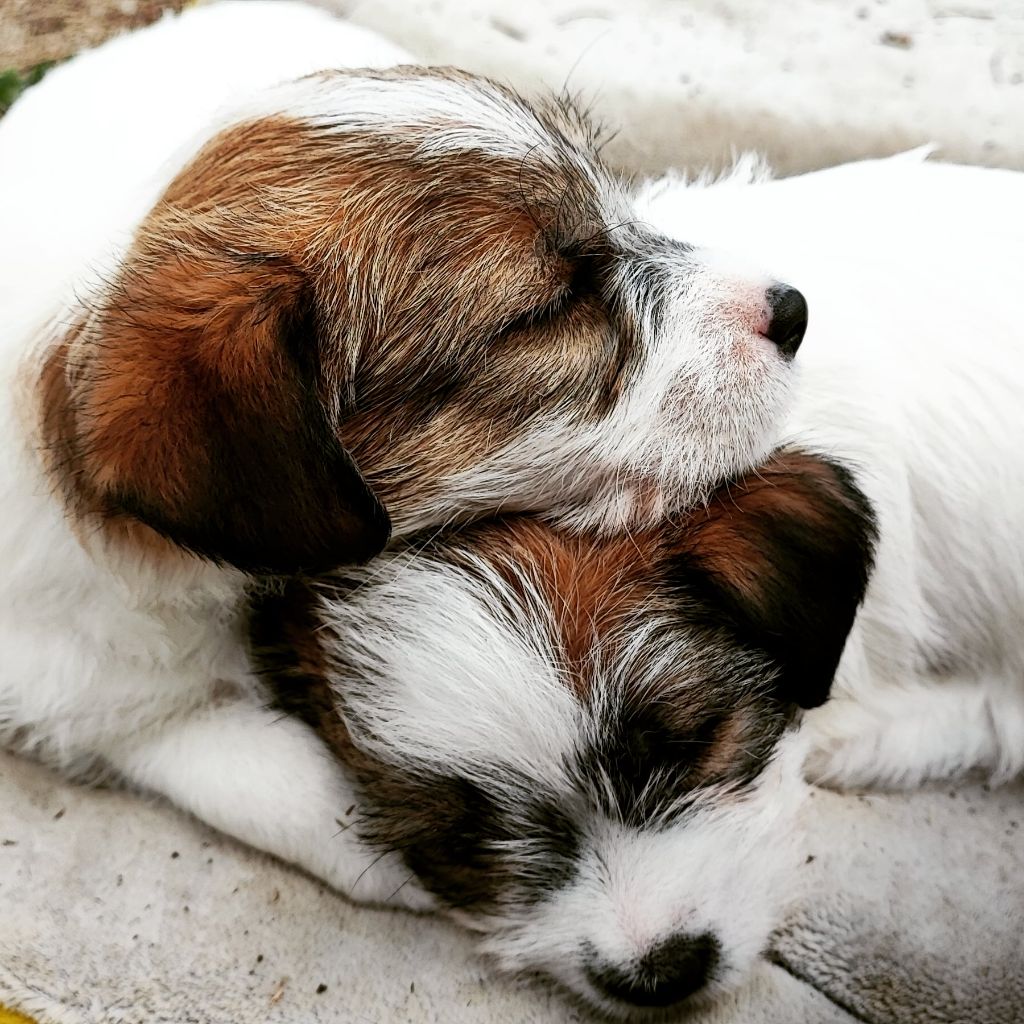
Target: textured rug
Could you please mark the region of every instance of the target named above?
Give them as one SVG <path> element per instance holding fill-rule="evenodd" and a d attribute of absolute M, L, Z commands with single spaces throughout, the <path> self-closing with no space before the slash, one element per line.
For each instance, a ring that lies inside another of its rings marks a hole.
<path fill-rule="evenodd" d="M 37 766 L 0 755 L 0 1002 L 35 1015 L 40 1024 L 285 1024 L 471 1024 L 581 1024 L 591 1019 L 545 988 L 498 979 L 475 957 L 469 936 L 439 920 L 354 906 L 306 876 L 228 840 L 166 806 L 118 791 L 88 791 L 64 784 Z M 1024 786 L 989 793 L 980 787 L 894 796 L 845 797 L 818 792 L 804 814 L 806 852 L 799 905 L 776 941 L 773 957 L 737 996 L 686 1021 L 703 1024 L 1017 1024 L 1024 1005 Z"/>

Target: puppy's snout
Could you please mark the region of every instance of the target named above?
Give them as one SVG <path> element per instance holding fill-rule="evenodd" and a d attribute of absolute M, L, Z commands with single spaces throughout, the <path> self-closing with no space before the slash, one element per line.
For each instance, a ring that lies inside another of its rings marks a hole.
<path fill-rule="evenodd" d="M 589 979 L 599 991 L 617 1001 L 639 1007 L 670 1007 L 680 1003 L 706 985 L 719 958 L 719 944 L 713 935 L 705 933 L 700 935 L 679 934 L 671 937 L 653 948 L 636 963 L 627 968 L 599 963 L 590 964 L 586 969 Z"/>
<path fill-rule="evenodd" d="M 796 289 L 784 284 L 776 284 L 767 290 L 766 297 L 769 308 L 768 323 L 763 335 L 774 343 L 785 358 L 792 358 L 796 353 L 803 339 L 808 324 L 808 308 L 804 296 Z"/>

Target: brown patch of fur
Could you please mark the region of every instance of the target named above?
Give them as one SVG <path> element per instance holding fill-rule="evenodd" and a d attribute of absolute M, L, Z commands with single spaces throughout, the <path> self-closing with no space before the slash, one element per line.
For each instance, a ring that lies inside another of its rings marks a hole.
<path fill-rule="evenodd" d="M 777 688 L 786 699 L 808 709 L 824 702 L 870 576 L 877 533 L 873 509 L 847 469 L 823 457 L 796 450 L 784 450 L 741 480 L 723 487 L 705 511 L 696 514 L 676 544 L 681 562 L 702 576 L 706 593 L 742 642 L 768 653 L 781 672 Z"/>
<path fill-rule="evenodd" d="M 68 368 L 68 353 L 83 327 L 80 323 L 68 329 L 62 341 L 51 348 L 44 361 L 39 378 L 39 427 L 44 449 L 43 455 L 56 483 L 61 489 L 61 498 L 72 515 L 70 521 L 82 541 L 87 543 L 97 526 L 101 527 L 101 538 L 117 545 L 123 545 L 140 554 L 152 563 L 165 564 L 170 561 L 180 561 L 185 555 L 180 548 L 137 519 L 106 509 L 101 495 L 92 484 L 78 446 Z"/>
<path fill-rule="evenodd" d="M 269 403 L 273 396 L 274 380 L 291 375 L 277 341 L 279 309 L 291 309 L 303 285 L 292 267 L 271 262 L 241 268 L 230 258 L 210 251 L 148 253 L 146 273 L 133 273 L 119 284 L 116 300 L 125 313 L 106 319 L 100 343 L 102 366 L 87 375 L 87 386 L 78 388 L 77 410 L 86 445 L 82 457 L 86 473 L 98 491 L 116 490 L 126 482 L 146 478 L 152 502 L 175 510 L 190 500 L 193 478 L 202 474 L 216 414 L 209 406 L 225 390 L 251 394 Z M 271 417 L 276 410 L 268 403 L 266 414 Z"/>
<path fill-rule="evenodd" d="M 649 535 L 606 537 L 560 531 L 534 518 L 518 517 L 474 530 L 465 541 L 471 550 L 492 564 L 521 599 L 525 599 L 524 579 L 549 607 L 557 634 L 553 639 L 566 671 L 567 681 L 581 698 L 590 690 L 594 653 L 607 645 L 609 636 L 624 623 L 635 610 L 651 600 L 655 586 L 649 572 L 657 551 Z"/>
<path fill-rule="evenodd" d="M 729 781 L 736 771 L 738 765 L 742 765 L 746 759 L 751 758 L 750 748 L 756 745 L 765 733 L 765 718 L 773 710 L 751 695 L 747 695 L 747 700 L 730 709 L 723 717 L 712 734 L 711 739 L 700 752 L 698 777 L 689 780 L 694 787 L 705 786 L 720 781 Z"/>
<path fill-rule="evenodd" d="M 285 514 L 290 530 L 298 519 L 316 535 L 306 549 L 293 553 L 281 526 L 280 566 L 350 561 L 372 552 L 373 540 L 359 536 L 369 508 L 363 481 L 351 466 L 345 493 L 325 496 L 313 465 L 323 444 L 341 444 L 399 525 L 415 519 L 447 475 L 465 469 L 513 438 L 539 411 L 570 406 L 595 416 L 615 400 L 632 354 L 596 290 L 573 290 L 581 262 L 600 258 L 602 228 L 592 185 L 569 161 L 513 160 L 470 151 L 418 156 L 419 138 L 321 130 L 275 115 L 226 129 L 208 143 L 171 185 L 141 226 L 119 274 L 77 331 L 73 385 L 64 411 L 52 414 L 50 424 L 76 451 L 75 484 L 98 496 L 107 515 L 132 515 L 199 552 L 246 565 L 268 523 L 258 524 L 237 558 L 223 549 L 224 536 L 246 526 L 246 502 L 259 474 L 224 481 L 224 463 L 265 462 L 264 488 L 282 487 L 272 476 L 298 465 L 284 484 L 298 495 L 293 508 L 283 494 L 265 516 Z M 321 406 L 331 439 L 302 435 L 310 407 L 296 397 L 307 390 Z M 212 508 L 229 510 L 218 536 L 207 539 L 197 525 Z M 317 509 L 344 519 L 335 542 Z"/>
<path fill-rule="evenodd" d="M 769 518 L 798 523 L 811 532 L 827 528 L 827 508 L 821 500 L 823 494 L 842 501 L 832 465 L 799 450 L 786 450 L 776 454 L 756 470 L 720 488 L 706 506 L 691 513 L 685 532 L 680 534 L 676 543 L 679 550 L 698 552 L 701 564 L 749 600 L 756 599 L 765 577 L 771 574 L 773 551 L 760 543 L 764 536 L 758 530 L 737 528 L 738 524 L 752 523 Z"/>

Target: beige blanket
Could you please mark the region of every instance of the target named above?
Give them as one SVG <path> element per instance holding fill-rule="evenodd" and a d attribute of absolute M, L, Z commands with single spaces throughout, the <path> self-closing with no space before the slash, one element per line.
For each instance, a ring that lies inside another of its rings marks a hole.
<path fill-rule="evenodd" d="M 590 1020 L 544 988 L 497 979 L 476 957 L 468 936 L 439 920 L 353 906 L 312 879 L 224 838 L 166 806 L 123 792 L 87 791 L 63 784 L 39 767 L 0 754 L 0 1002 L 35 1014 L 41 1024 L 395 1024 L 555 1024 Z M 805 814 L 807 852 L 798 907 L 776 940 L 774 957 L 736 998 L 688 1019 L 693 1024 L 1008 1024 L 1024 1020 L 1024 786 L 999 791 L 941 789 L 908 797 L 815 795 Z"/>

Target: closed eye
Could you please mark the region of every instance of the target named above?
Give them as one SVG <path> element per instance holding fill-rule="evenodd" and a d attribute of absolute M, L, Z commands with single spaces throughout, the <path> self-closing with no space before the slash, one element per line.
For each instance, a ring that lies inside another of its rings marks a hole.
<path fill-rule="evenodd" d="M 684 728 L 675 727 L 648 708 L 628 715 L 611 724 L 605 740 L 580 761 L 581 774 L 599 782 L 593 789 L 606 811 L 626 822 L 641 825 L 663 820 L 666 813 L 679 813 L 687 806 L 687 796 L 712 781 L 729 774 L 735 745 L 727 741 L 730 731 L 731 711 L 710 711 L 698 720 L 686 723 Z M 724 754 L 727 763 L 719 764 Z"/>
<path fill-rule="evenodd" d="M 546 300 L 527 311 L 513 317 L 500 328 L 499 334 L 511 334 L 541 324 L 553 322 L 582 302 L 592 299 L 600 294 L 602 286 L 598 257 L 592 254 L 580 254 L 568 260 L 568 273 L 561 283 Z"/>

